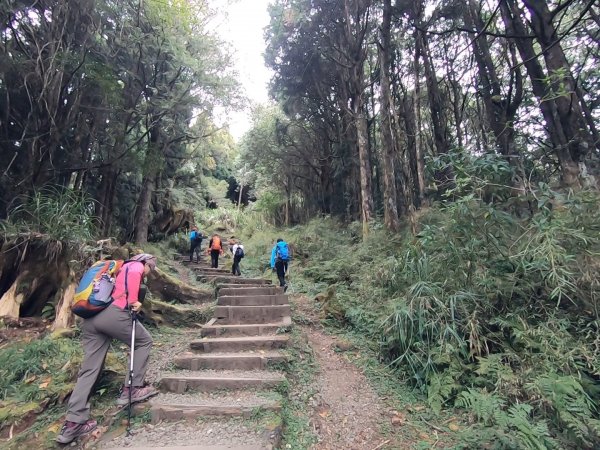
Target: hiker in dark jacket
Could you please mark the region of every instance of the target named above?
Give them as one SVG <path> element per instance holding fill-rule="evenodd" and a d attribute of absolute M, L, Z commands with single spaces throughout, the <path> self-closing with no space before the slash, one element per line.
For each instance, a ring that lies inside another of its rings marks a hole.
<path fill-rule="evenodd" d="M 75 386 L 69 400 L 66 420 L 56 441 L 62 444 L 67 444 L 97 428 L 97 421 L 90 419 L 89 395 L 101 372 L 112 339 L 116 339 L 129 346 L 131 344 L 132 322 L 130 310 L 138 312 L 141 307 L 145 290 L 142 284 L 143 278 L 156 267 L 156 257 L 147 253 L 135 256 L 121 268 L 117 275 L 114 289 L 112 294 L 113 302 L 105 309 L 94 316 L 83 320 L 81 327 L 84 356 Z M 136 326 L 135 353 L 131 397 L 132 403 L 139 402 L 157 394 L 157 389 L 143 385 L 153 338 L 138 320 Z M 116 405 L 127 405 L 129 400 L 129 370 Z"/>
<path fill-rule="evenodd" d="M 194 252 L 196 255 L 196 263 L 200 262 L 200 256 L 202 239 L 202 235 L 196 226 L 192 226 L 189 237 L 190 239 L 190 262 L 193 262 L 193 258 Z"/>
<path fill-rule="evenodd" d="M 240 241 L 234 241 L 231 247 L 230 246 L 233 257 L 232 270 L 232 274 L 236 276 L 241 276 L 240 265 L 241 260 L 244 256 L 244 248 Z"/>
<path fill-rule="evenodd" d="M 219 256 L 223 254 L 222 244 L 220 236 L 214 233 L 209 242 L 209 246 L 208 247 L 207 252 L 211 257 L 211 268 L 218 268 L 218 264 Z"/>
<path fill-rule="evenodd" d="M 288 268 L 288 264 L 290 257 L 288 244 L 280 238 L 278 238 L 276 244 L 272 250 L 270 264 L 271 268 L 276 270 L 279 281 L 281 287 L 284 287 L 284 293 L 287 289 L 287 284 L 285 280 L 285 276 L 287 272 Z"/>

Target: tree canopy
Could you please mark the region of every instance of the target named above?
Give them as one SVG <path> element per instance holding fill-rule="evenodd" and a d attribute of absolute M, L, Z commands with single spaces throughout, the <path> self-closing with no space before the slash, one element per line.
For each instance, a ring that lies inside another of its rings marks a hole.
<path fill-rule="evenodd" d="M 27 2 L 9 0 L 0 6 L 1 39 L 0 46 L 0 156 L 6 163 L 0 182 L 0 213 L 4 216 L 25 197 L 48 185 L 57 186 L 84 193 L 91 199 L 101 235 L 113 234 L 142 243 L 146 241 L 154 219 L 166 214 L 172 207 L 170 189 L 190 186 L 190 179 L 198 182 L 202 173 L 220 176 L 214 160 L 226 157 L 227 138 L 214 124 L 215 107 L 229 108 L 238 102 L 237 85 L 227 48 L 207 25 L 214 14 L 207 1 L 127 1 L 93 0 L 78 2 L 58 0 Z"/>

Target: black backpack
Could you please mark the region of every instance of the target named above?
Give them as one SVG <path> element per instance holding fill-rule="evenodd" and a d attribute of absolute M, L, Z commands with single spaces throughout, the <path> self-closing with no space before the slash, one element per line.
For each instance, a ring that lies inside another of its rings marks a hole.
<path fill-rule="evenodd" d="M 242 258 L 244 257 L 244 251 L 242 247 L 240 246 L 238 246 L 235 253 L 235 257 Z"/>

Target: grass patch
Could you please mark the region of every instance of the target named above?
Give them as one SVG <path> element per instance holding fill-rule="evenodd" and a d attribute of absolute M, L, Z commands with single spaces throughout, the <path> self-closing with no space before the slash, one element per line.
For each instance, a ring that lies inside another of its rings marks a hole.
<path fill-rule="evenodd" d="M 309 422 L 310 414 L 308 407 L 311 398 L 316 392 L 313 383 L 315 379 L 317 369 L 311 347 L 308 343 L 303 340 L 299 330 L 295 329 L 290 333 L 290 340 L 286 351 L 289 356 L 289 361 L 282 367 L 286 373 L 287 381 L 282 398 L 282 410 L 281 415 L 283 423 L 283 431 L 282 448 L 291 448 L 300 450 L 311 448 L 317 441 Z"/>

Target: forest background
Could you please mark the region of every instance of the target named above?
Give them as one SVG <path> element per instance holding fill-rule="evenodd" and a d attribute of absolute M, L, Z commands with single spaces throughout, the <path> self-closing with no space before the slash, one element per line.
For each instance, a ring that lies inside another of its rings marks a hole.
<path fill-rule="evenodd" d="M 216 12 L 208 1 L 7 0 L 0 5 L 0 129 L 2 248 L 0 271 L 0 315 L 24 318 L 45 314 L 65 325 L 61 307 L 78 274 L 98 249 L 98 240 L 109 238 L 142 246 L 159 242 L 180 243 L 182 230 L 198 221 L 207 232 L 218 228 L 242 237 L 257 258 L 247 266 L 260 273 L 276 227 L 282 227 L 295 247 L 298 287 L 310 294 L 325 293 L 317 305 L 330 325 L 347 328 L 369 339 L 387 365 L 425 394 L 433 411 L 456 406 L 467 411 L 473 424 L 464 442 L 492 442 L 503 448 L 596 448 L 600 442 L 600 362 L 598 260 L 600 219 L 598 206 L 600 87 L 600 8 L 593 0 L 416 0 L 275 0 L 269 8 L 271 20 L 265 32 L 265 62 L 274 73 L 270 86 L 273 103 L 253 108 L 253 126 L 238 143 L 217 123 L 215 111 L 245 105 L 226 45 L 209 26 Z"/>

